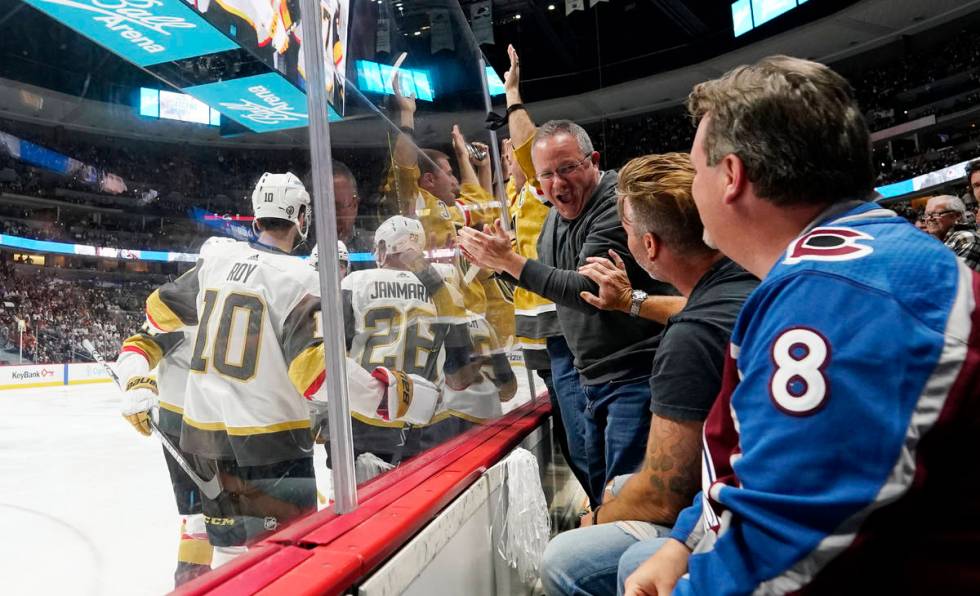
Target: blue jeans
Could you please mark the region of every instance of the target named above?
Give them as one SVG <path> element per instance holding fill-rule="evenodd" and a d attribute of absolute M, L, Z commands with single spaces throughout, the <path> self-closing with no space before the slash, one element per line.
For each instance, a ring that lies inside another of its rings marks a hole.
<path fill-rule="evenodd" d="M 609 596 L 617 591 L 631 572 L 654 553 L 668 538 L 669 528 L 659 527 L 660 536 L 646 540 L 640 541 L 613 523 L 608 523 L 571 530 L 558 535 L 549 542 L 541 563 L 540 574 L 545 592 L 550 596 L 568 595 L 579 596 L 591 595 L 600 596 Z M 630 570 L 623 576 L 624 562 Z"/>
<path fill-rule="evenodd" d="M 547 337 L 547 349 L 551 364 L 552 384 L 559 407 L 559 414 L 564 430 L 568 451 L 568 464 L 572 473 L 583 487 L 593 506 L 601 501 L 601 494 L 592 495 L 587 470 L 586 446 L 584 440 L 583 414 L 586 400 L 579 381 L 579 375 L 573 364 L 573 357 L 563 336 Z"/>
<path fill-rule="evenodd" d="M 651 395 L 648 377 L 633 381 L 581 386 L 586 398 L 584 417 L 585 442 L 589 446 L 586 453 L 591 485 L 600 502 L 603 489 L 607 483 L 617 476 L 635 473 L 644 460 L 651 419 L 650 403 Z"/>
<path fill-rule="evenodd" d="M 665 543 L 670 540 L 669 535 L 665 533 L 663 536 L 647 540 L 637 542 L 625 550 L 619 560 L 619 565 L 617 575 L 617 596 L 624 596 L 624 585 L 627 578 L 641 565 L 648 559 L 654 555 Z"/>

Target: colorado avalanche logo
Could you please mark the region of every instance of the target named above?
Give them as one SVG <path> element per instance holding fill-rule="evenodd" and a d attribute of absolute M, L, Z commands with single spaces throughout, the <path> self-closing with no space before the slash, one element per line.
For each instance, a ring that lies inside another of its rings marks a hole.
<path fill-rule="evenodd" d="M 874 240 L 872 236 L 850 228 L 834 227 L 825 227 L 814 229 L 805 235 L 795 240 L 788 249 L 784 263 L 793 264 L 808 260 L 815 261 L 841 261 L 857 259 L 867 256 L 873 252 L 873 248 L 864 244 L 860 244 L 859 240 Z"/>

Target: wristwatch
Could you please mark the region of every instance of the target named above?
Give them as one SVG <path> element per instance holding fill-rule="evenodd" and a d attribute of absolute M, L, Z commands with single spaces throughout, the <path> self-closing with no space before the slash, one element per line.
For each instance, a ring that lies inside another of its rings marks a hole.
<path fill-rule="evenodd" d="M 631 299 L 629 313 L 633 318 L 639 317 L 642 303 L 648 298 L 648 294 L 642 290 L 634 289 L 631 294 Z"/>

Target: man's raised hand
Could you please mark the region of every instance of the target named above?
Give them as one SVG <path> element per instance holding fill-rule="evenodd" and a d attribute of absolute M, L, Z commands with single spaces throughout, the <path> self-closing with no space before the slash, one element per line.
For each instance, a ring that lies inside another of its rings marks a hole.
<path fill-rule="evenodd" d="M 520 67 L 519 58 L 515 48 L 511 45 L 508 45 L 508 54 L 510 61 L 510 65 L 508 71 L 505 73 L 504 82 L 505 91 L 516 91 L 519 89 L 520 79 Z"/>
<path fill-rule="evenodd" d="M 505 231 L 499 219 L 493 224 L 484 226 L 483 232 L 470 228 L 462 228 L 459 232 L 460 246 L 466 258 L 471 262 L 479 267 L 499 272 L 506 272 L 517 278 L 526 260 L 512 250 L 511 236 Z"/>
<path fill-rule="evenodd" d="M 414 95 L 405 96 L 402 92 L 400 82 L 400 73 L 396 71 L 392 77 L 393 99 L 394 106 L 402 113 L 413 114 L 416 112 L 416 100 Z"/>

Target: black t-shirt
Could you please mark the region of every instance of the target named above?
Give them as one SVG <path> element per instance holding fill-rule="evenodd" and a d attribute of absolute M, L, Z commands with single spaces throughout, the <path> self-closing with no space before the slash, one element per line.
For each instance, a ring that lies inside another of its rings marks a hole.
<path fill-rule="evenodd" d="M 650 384 L 652 393 L 651 410 L 654 414 L 675 420 L 692 421 L 704 421 L 720 390 L 725 351 L 728 345 L 732 329 L 744 301 L 759 283 L 758 279 L 726 257 L 712 266 L 693 289 L 683 310 L 668 320 L 654 361 Z"/>

